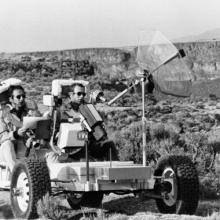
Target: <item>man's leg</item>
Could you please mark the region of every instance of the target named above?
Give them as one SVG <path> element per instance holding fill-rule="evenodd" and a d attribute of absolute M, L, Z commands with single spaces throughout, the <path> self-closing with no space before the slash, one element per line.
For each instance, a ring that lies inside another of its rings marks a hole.
<path fill-rule="evenodd" d="M 101 144 L 101 146 L 104 152 L 107 152 L 107 158 L 109 161 L 110 157 L 110 152 L 111 150 L 111 154 L 112 160 L 116 161 L 119 160 L 118 155 L 115 144 L 113 141 L 109 140 L 105 141 L 104 140 Z"/>
<path fill-rule="evenodd" d="M 16 144 L 15 149 L 16 158 L 19 159 L 24 159 L 25 157 L 25 155 L 27 148 L 24 143 L 23 140 L 17 140 Z"/>
<path fill-rule="evenodd" d="M 14 146 L 14 143 L 12 141 L 8 140 L 6 141 L 1 144 L 0 151 L 0 161 L 5 162 L 6 162 L 9 167 L 10 171 L 12 171 L 14 166 L 15 165 L 17 160 L 16 157 Z"/>
<path fill-rule="evenodd" d="M 68 155 L 63 153 L 64 154 L 58 155 L 58 154 L 54 152 L 49 149 L 47 149 L 43 148 L 43 149 L 36 150 L 37 157 L 42 159 L 46 159 L 46 162 L 49 163 L 62 163 L 69 162 L 69 160 Z"/>
<path fill-rule="evenodd" d="M 117 152 L 116 147 L 113 141 L 109 140 L 105 140 L 107 141 L 103 141 L 96 143 L 98 142 L 91 142 L 89 146 L 89 151 L 91 156 L 99 160 L 110 160 L 110 150 L 111 152 L 111 156 L 113 161 L 119 160 Z"/>

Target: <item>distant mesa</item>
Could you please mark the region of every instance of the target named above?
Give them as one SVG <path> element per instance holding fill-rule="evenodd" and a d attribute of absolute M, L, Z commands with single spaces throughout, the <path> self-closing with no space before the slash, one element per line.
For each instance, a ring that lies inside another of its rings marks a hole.
<path fill-rule="evenodd" d="M 209 30 L 198 35 L 189 35 L 184 37 L 173 39 L 172 42 L 192 42 L 209 41 L 220 41 L 220 28 L 215 29 Z"/>

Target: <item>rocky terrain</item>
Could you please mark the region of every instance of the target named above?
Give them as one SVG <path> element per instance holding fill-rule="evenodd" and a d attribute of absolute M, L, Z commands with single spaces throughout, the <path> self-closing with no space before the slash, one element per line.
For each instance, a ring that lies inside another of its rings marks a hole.
<path fill-rule="evenodd" d="M 77 60 L 86 60 L 94 68 L 96 76 L 101 74 L 102 81 L 106 81 L 114 87 L 115 81 L 126 78 L 130 78 L 134 76 L 134 72 L 137 68 L 136 57 L 137 47 L 129 47 L 125 48 L 110 48 L 88 49 L 69 50 L 61 51 L 35 52 L 27 53 L 10 54 L 0 53 L 0 78 L 2 79 L 9 76 L 22 77 L 27 76 L 24 81 L 29 82 L 32 75 L 36 77 L 46 77 L 50 76 L 54 78 L 73 77 L 85 77 L 92 74 L 81 69 L 76 70 L 74 62 Z M 207 41 L 205 42 L 197 42 L 175 43 L 175 46 L 179 49 L 184 49 L 186 56 L 184 59 L 187 65 L 191 71 L 194 78 L 193 96 L 207 96 L 210 94 L 214 94 L 220 97 L 220 90 L 218 86 L 218 78 L 220 78 L 220 41 Z M 92 79 L 95 77 L 88 77 Z"/>

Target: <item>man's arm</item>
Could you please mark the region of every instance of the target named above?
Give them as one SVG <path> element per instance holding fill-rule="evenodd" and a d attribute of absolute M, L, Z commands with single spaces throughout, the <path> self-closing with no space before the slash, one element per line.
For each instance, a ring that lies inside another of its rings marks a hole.
<path fill-rule="evenodd" d="M 9 109 L 1 109 L 0 112 L 0 144 L 6 141 L 7 140 L 11 140 L 11 141 L 15 140 L 19 138 L 19 136 L 16 130 L 13 130 L 9 124 L 10 123 L 9 116 L 10 112 L 9 114 Z"/>

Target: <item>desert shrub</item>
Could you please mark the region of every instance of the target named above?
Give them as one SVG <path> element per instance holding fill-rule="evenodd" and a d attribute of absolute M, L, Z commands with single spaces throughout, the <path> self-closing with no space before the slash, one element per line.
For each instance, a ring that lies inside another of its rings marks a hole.
<path fill-rule="evenodd" d="M 158 155 L 176 154 L 176 155 L 185 153 L 185 141 L 181 139 L 181 137 L 178 132 L 179 130 L 177 127 L 172 124 L 165 124 L 157 123 L 159 124 L 155 124 L 151 125 L 150 132 L 151 136 L 151 140 L 150 144 L 151 148 L 152 149 L 158 153 Z"/>
<path fill-rule="evenodd" d="M 152 137 L 156 139 L 158 141 L 163 140 L 169 138 L 170 134 L 169 136 L 169 131 L 165 129 L 165 125 L 164 125 L 160 123 L 161 124 L 152 125 L 151 129 L 151 133 Z"/>
<path fill-rule="evenodd" d="M 217 112 L 214 116 L 215 120 L 217 125 L 219 125 L 220 121 L 220 114 L 217 114 Z"/>
<path fill-rule="evenodd" d="M 207 134 L 206 132 L 188 132 L 185 134 L 183 134 L 183 137 L 186 143 L 187 149 L 187 154 L 191 157 L 193 162 L 197 165 L 197 169 L 200 175 L 203 175 L 211 169 L 211 161 L 212 153 L 213 153 L 212 149 L 208 143 L 208 139 Z"/>
<path fill-rule="evenodd" d="M 30 83 L 33 82 L 33 77 L 28 75 L 26 76 L 25 76 L 24 80 L 26 83 Z"/>
<path fill-rule="evenodd" d="M 43 91 L 43 87 L 41 86 L 36 86 L 35 89 L 40 92 Z"/>
<path fill-rule="evenodd" d="M 210 172 L 204 175 L 205 176 L 200 177 L 200 198 L 213 199 L 219 197 L 220 193 L 220 179 L 215 177 L 217 176 L 213 173 Z"/>
<path fill-rule="evenodd" d="M 20 77 L 25 76 L 25 72 L 21 69 L 20 69 L 16 71 L 14 75 L 14 77 Z"/>
<path fill-rule="evenodd" d="M 166 126 L 162 124 L 150 124 L 146 126 L 146 133 L 147 151 L 147 155 L 146 155 L 149 160 L 157 160 L 159 156 L 167 154 L 182 154 L 184 151 L 185 142 L 180 139 L 180 135 L 178 135 L 172 127 Z M 138 163 L 142 161 L 142 122 L 136 122 L 128 126 L 123 128 L 120 132 L 116 132 L 114 139 L 119 151 L 119 158 L 122 160 L 131 160 Z M 152 161 L 147 161 L 150 162 Z"/>
<path fill-rule="evenodd" d="M 220 129 L 213 129 L 212 131 L 207 134 L 208 138 L 208 143 L 210 147 L 214 150 L 214 154 L 215 153 L 220 151 Z"/>
<path fill-rule="evenodd" d="M 43 199 L 38 201 L 37 206 L 37 210 L 38 214 L 41 219 L 51 219 L 55 220 L 68 219 L 70 215 L 70 210 L 62 206 L 60 201 L 58 198 L 50 197 L 48 193 L 47 195 L 43 197 Z"/>
<path fill-rule="evenodd" d="M 34 97 L 39 96 L 41 94 L 40 91 L 30 91 L 28 92 L 29 94 L 27 95 Z"/>
<path fill-rule="evenodd" d="M 215 152 L 214 151 L 215 147 L 219 147 L 219 137 L 212 134 L 209 134 L 205 132 L 196 132 L 194 133 L 188 133 L 184 135 L 185 140 L 187 144 L 189 157 L 190 156 L 192 156 L 192 159 L 195 164 L 196 165 L 200 180 L 200 194 L 202 198 L 214 198 L 218 196 L 219 196 L 220 190 L 220 179 L 216 176 L 215 172 L 214 167 Z"/>
<path fill-rule="evenodd" d="M 93 65 L 96 65 L 94 64 L 89 62 L 89 60 L 74 60 L 72 64 L 69 65 L 72 66 L 73 76 L 90 75 L 94 75 L 94 71 L 95 69 Z"/>
<path fill-rule="evenodd" d="M 141 123 L 137 122 L 138 123 L 133 123 L 132 125 L 121 130 L 121 132 L 116 132 L 114 141 L 115 141 L 119 154 L 120 161 L 121 160 L 131 160 L 138 163 L 142 160 L 142 150 L 141 146 L 142 132 L 142 127 Z"/>

